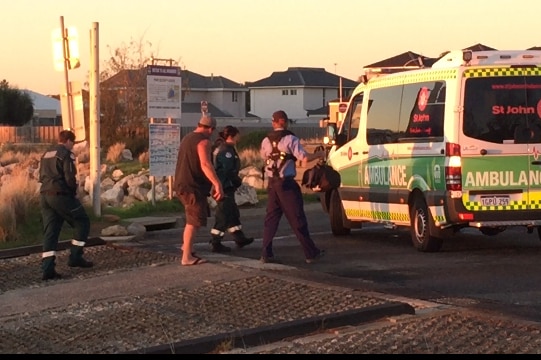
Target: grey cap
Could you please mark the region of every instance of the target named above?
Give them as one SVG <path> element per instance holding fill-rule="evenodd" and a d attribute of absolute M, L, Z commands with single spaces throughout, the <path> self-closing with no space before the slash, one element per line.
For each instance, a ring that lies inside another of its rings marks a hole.
<path fill-rule="evenodd" d="M 199 121 L 199 125 L 200 125 L 212 128 L 216 128 L 217 123 L 216 122 L 216 121 L 210 114 L 206 114 L 201 117 Z"/>

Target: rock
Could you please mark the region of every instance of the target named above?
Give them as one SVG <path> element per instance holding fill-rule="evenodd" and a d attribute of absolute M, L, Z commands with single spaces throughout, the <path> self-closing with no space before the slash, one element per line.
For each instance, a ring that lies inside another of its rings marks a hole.
<path fill-rule="evenodd" d="M 106 236 L 125 236 L 129 235 L 128 231 L 124 226 L 118 225 L 114 225 L 105 228 L 101 230 L 101 235 Z"/>

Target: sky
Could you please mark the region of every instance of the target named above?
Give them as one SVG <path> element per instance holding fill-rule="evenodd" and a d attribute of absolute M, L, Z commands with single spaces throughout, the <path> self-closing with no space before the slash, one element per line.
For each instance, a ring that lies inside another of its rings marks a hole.
<path fill-rule="evenodd" d="M 2 4 L 0 72 L 0 80 L 7 80 L 11 87 L 31 90 L 45 95 L 60 94 L 65 80 L 64 72 L 54 69 L 52 32 L 60 29 L 62 16 L 65 28 L 77 28 L 81 67 L 68 72 L 69 81 L 87 82 L 90 66 L 90 31 L 97 23 L 99 48 L 99 70 L 103 71 L 114 50 L 127 46 L 132 42 L 145 44 L 144 53 L 159 59 L 171 59 L 181 67 L 204 76 L 222 76 L 238 83 L 260 80 L 289 67 L 317 67 L 351 80 L 357 80 L 365 66 L 408 51 L 435 58 L 445 50 L 462 49 L 479 43 L 501 50 L 519 50 L 541 45 L 540 17 L 541 3 L 533 0 L 376 0 L 144 0 L 0 0 Z"/>

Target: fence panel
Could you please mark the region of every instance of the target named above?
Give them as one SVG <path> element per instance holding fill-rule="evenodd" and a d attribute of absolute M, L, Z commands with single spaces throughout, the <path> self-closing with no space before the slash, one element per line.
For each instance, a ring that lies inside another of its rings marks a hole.
<path fill-rule="evenodd" d="M 0 126 L 0 144 L 7 143 L 54 143 L 57 141 L 58 133 L 62 130 L 62 126 L 34 126 L 36 127 L 28 126 L 17 127 L 11 126 Z"/>
<path fill-rule="evenodd" d="M 26 126 L 20 127 L 4 126 L 0 126 L 0 144 L 7 143 L 56 143 L 58 134 L 63 128 L 62 126 Z M 291 125 L 290 130 L 296 134 L 299 138 L 307 140 L 314 139 L 322 139 L 325 133 L 325 129 L 313 126 L 299 126 Z M 242 134 L 245 135 L 257 131 L 271 131 L 272 127 L 269 123 L 268 126 L 259 127 L 251 126 L 237 126 Z M 181 127 L 181 138 L 194 130 L 194 127 Z M 142 133 L 138 131 L 136 137 L 148 138 L 148 128 L 144 128 Z"/>

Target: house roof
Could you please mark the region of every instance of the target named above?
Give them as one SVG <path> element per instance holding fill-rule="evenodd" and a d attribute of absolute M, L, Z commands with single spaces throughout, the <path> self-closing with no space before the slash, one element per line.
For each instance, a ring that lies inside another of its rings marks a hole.
<path fill-rule="evenodd" d="M 40 94 L 30 90 L 25 89 L 24 92 L 28 94 L 31 98 L 33 103 L 33 107 L 35 112 L 41 110 L 55 110 L 57 115 L 61 115 L 61 106 L 60 101 L 52 97 Z"/>
<path fill-rule="evenodd" d="M 386 59 L 377 62 L 369 65 L 364 66 L 364 68 L 394 68 L 398 67 L 402 68 L 410 66 L 411 67 L 417 67 L 418 63 L 418 59 L 420 58 L 424 60 L 426 57 L 408 50 L 407 52 L 402 53 Z"/>
<path fill-rule="evenodd" d="M 419 67 L 418 59 L 421 58 L 424 66 L 429 67 L 433 65 L 435 61 L 442 57 L 447 52 L 443 52 L 437 57 L 429 57 L 421 55 L 411 51 L 408 51 L 403 53 L 377 62 L 363 67 L 365 69 L 379 69 L 384 68 L 389 69 L 408 68 L 415 68 Z M 498 50 L 480 43 L 478 43 L 461 50 L 483 51 L 490 50 Z"/>
<path fill-rule="evenodd" d="M 226 89 L 238 91 L 249 91 L 246 87 L 222 76 L 205 76 L 186 70 L 181 70 L 181 76 L 183 85 L 188 89 L 208 90 L 219 89 L 221 90 Z M 146 82 L 147 68 L 143 68 L 139 69 L 132 69 L 122 70 L 104 81 L 99 85 L 107 87 L 124 87 L 128 84 L 142 87 L 146 87 Z"/>
<path fill-rule="evenodd" d="M 274 72 L 269 77 L 253 82 L 247 82 L 246 85 L 248 88 L 269 87 L 319 87 L 338 88 L 340 81 L 340 76 L 328 72 L 323 68 L 295 67 L 289 67 L 286 71 Z M 355 88 L 358 84 L 358 82 L 342 77 L 342 88 Z"/>

